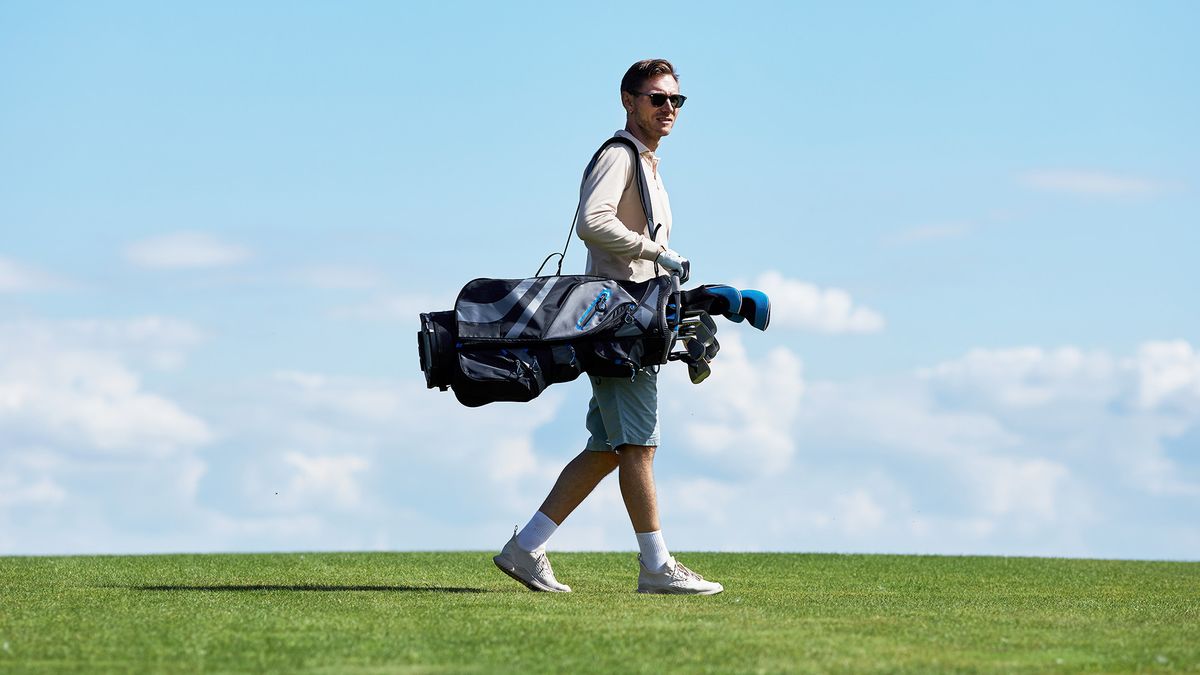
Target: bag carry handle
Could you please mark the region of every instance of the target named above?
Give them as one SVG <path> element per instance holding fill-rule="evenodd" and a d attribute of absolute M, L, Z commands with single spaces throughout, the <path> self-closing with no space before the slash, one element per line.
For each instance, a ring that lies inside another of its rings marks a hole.
<path fill-rule="evenodd" d="M 641 161 L 638 146 L 631 140 L 621 136 L 615 136 L 606 140 L 594 154 L 584 172 L 581 182 L 581 189 L 593 170 L 602 152 L 611 145 L 618 144 L 626 146 L 633 154 L 633 162 L 637 180 L 639 195 L 647 222 L 647 231 L 652 241 L 656 239 L 657 232 L 661 226 L 654 223 L 649 188 Z M 561 276 L 561 269 L 565 259 L 565 255 L 573 238 L 574 231 L 582 204 L 580 199 L 569 229 L 567 240 L 561 253 L 556 252 L 548 255 L 535 273 L 535 277 L 540 275 L 542 270 L 548 261 L 555 256 L 559 257 L 557 268 L 554 276 Z M 655 262 L 656 274 L 658 266 Z"/>

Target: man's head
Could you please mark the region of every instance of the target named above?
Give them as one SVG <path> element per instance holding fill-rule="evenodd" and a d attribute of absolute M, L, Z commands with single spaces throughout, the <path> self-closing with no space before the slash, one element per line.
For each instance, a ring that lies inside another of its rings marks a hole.
<path fill-rule="evenodd" d="M 671 63 L 663 59 L 651 59 L 637 62 L 628 69 L 621 81 L 621 99 L 627 114 L 626 128 L 654 150 L 660 138 L 670 133 L 683 100 L 679 95 L 678 76 Z"/>

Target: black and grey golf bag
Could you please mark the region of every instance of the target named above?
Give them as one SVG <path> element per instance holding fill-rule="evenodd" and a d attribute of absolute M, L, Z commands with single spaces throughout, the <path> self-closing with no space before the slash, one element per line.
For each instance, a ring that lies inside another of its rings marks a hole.
<path fill-rule="evenodd" d="M 497 401 L 530 401 L 552 384 L 573 380 L 582 373 L 604 377 L 632 377 L 639 369 L 678 360 L 687 363 L 693 383 L 702 382 L 710 372 L 709 364 L 719 351 L 712 314 L 721 314 L 736 322 L 746 321 L 765 331 L 771 315 L 767 297 L 759 291 L 739 291 L 729 286 L 711 285 L 680 292 L 676 276 L 661 276 L 645 282 L 620 281 L 590 276 L 550 276 L 516 280 L 476 279 L 460 291 L 453 310 L 421 314 L 417 348 L 428 388 L 451 389 L 462 404 L 473 407 Z"/>

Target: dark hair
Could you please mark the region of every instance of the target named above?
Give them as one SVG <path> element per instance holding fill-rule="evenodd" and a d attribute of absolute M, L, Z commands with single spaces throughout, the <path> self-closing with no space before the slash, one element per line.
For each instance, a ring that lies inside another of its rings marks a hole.
<path fill-rule="evenodd" d="M 679 77 L 671 63 L 664 59 L 649 59 L 635 62 L 627 71 L 621 80 L 621 91 L 637 94 L 647 79 L 656 76 L 670 74 L 678 83 Z"/>

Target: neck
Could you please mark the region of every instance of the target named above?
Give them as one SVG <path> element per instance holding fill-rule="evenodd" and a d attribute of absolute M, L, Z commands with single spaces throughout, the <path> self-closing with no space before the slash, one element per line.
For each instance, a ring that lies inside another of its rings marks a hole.
<path fill-rule="evenodd" d="M 630 119 L 627 119 L 625 130 L 634 136 L 652 151 L 656 151 L 661 137 L 657 136 L 649 136 Z"/>

